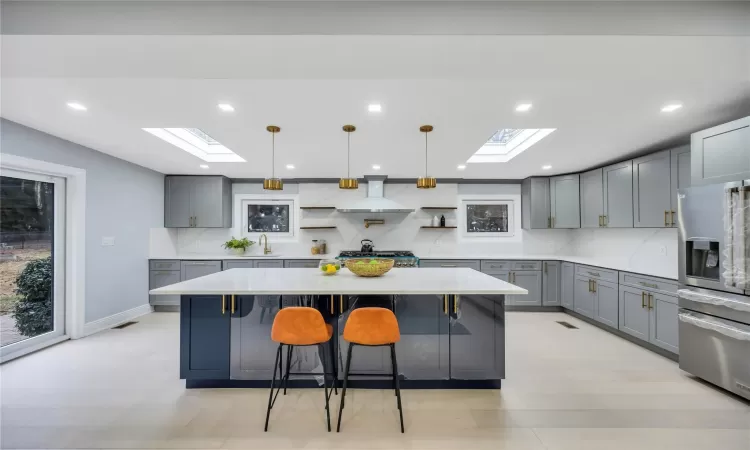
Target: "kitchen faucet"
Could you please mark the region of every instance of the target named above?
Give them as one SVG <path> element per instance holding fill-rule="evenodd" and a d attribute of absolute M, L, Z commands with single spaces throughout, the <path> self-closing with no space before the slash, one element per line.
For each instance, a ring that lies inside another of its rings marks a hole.
<path fill-rule="evenodd" d="M 260 238 L 259 239 L 259 246 L 264 237 L 265 239 L 265 241 L 263 251 L 265 255 L 266 255 L 271 253 L 271 249 L 268 245 L 268 239 L 266 234 L 262 234 Z"/>

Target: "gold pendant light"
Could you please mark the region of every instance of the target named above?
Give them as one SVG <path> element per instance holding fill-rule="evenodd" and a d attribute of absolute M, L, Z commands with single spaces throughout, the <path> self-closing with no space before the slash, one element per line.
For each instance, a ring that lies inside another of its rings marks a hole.
<path fill-rule="evenodd" d="M 421 189 L 428 189 L 435 188 L 437 183 L 436 178 L 427 176 L 427 133 L 433 131 L 433 126 L 429 125 L 424 125 L 420 127 L 420 132 L 425 133 L 425 176 L 417 178 L 417 187 Z"/>
<path fill-rule="evenodd" d="M 270 125 L 265 128 L 272 134 L 272 177 L 264 179 L 263 184 L 263 190 L 283 190 L 283 183 L 281 179 L 275 177 L 275 134 L 280 132 L 280 128 L 274 125 Z"/>
<path fill-rule="evenodd" d="M 345 125 L 341 128 L 347 133 L 347 178 L 341 178 L 339 182 L 339 189 L 358 189 L 358 179 L 350 177 L 350 139 L 351 133 L 355 131 L 356 127 L 353 125 Z"/>

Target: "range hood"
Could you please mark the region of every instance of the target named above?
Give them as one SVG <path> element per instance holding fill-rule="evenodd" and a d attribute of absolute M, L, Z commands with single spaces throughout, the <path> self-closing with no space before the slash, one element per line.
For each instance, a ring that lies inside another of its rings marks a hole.
<path fill-rule="evenodd" d="M 370 176 L 366 175 L 365 180 L 367 184 L 367 197 L 363 199 L 346 204 L 341 207 L 337 207 L 337 212 L 350 213 L 407 213 L 414 212 L 415 208 L 410 208 L 388 199 L 384 195 L 384 182 L 387 177 L 378 175 L 376 176 Z"/>

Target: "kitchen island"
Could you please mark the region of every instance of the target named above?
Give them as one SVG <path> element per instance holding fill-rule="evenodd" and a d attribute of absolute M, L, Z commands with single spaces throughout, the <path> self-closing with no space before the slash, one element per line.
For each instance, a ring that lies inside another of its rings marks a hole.
<path fill-rule="evenodd" d="M 333 344 L 322 347 L 295 347 L 291 360 L 292 372 L 318 373 L 322 371 L 317 351 L 329 352 L 335 357 L 326 359 L 342 379 L 343 361 L 348 345 L 342 336 L 347 317 L 353 309 L 363 306 L 379 306 L 393 309 L 399 322 L 401 340 L 396 346 L 402 388 L 499 388 L 505 372 L 505 295 L 526 295 L 526 290 L 486 274 L 466 268 L 395 269 L 378 278 L 360 278 L 343 268 L 336 276 L 324 276 L 319 269 L 233 269 L 151 290 L 150 295 L 181 295 L 180 378 L 185 379 L 187 388 L 222 387 L 268 387 L 273 373 L 277 344 L 270 340 L 272 321 L 279 309 L 290 306 L 309 306 L 318 309 L 334 328 Z M 362 348 L 352 360 L 352 372 L 375 375 L 390 373 L 390 360 L 387 348 Z M 350 380 L 351 387 L 389 387 L 390 382 L 378 377 L 365 377 Z M 290 386 L 317 386 L 316 381 L 308 378 L 290 381 Z"/>

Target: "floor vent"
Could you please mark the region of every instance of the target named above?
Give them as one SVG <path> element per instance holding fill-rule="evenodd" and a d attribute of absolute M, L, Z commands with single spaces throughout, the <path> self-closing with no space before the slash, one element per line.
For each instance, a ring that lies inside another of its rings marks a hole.
<path fill-rule="evenodd" d="M 564 321 L 557 321 L 557 323 L 569 329 L 577 329 L 579 328 L 573 325 L 568 322 Z"/>
<path fill-rule="evenodd" d="M 135 324 L 138 322 L 133 321 L 129 321 L 116 326 L 112 328 L 115 329 L 122 329 Z"/>

